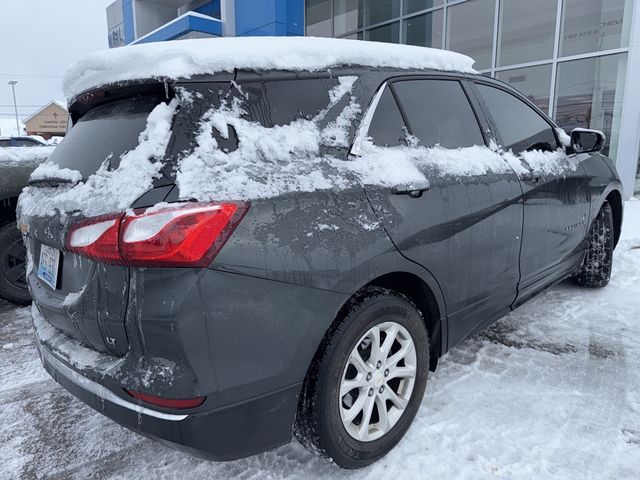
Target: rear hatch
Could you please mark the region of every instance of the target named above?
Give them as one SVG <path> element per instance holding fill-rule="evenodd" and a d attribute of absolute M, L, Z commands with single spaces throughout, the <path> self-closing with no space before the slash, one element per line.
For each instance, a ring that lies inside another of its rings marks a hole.
<path fill-rule="evenodd" d="M 70 227 L 84 217 L 71 202 L 68 209 L 44 213 L 48 195 L 52 196 L 78 182 L 83 182 L 100 170 L 110 171 L 118 167 L 122 155 L 138 147 L 140 134 L 146 129 L 149 115 L 155 107 L 165 100 L 163 93 L 154 92 L 138 94 L 108 101 L 107 95 L 100 95 L 102 101 L 89 105 L 79 105 L 85 111 L 76 112 L 77 119 L 67 136 L 50 157 L 50 162 L 63 169 L 79 172 L 72 175 L 58 175 L 54 172 L 31 182 L 32 201 L 40 202 L 37 213 L 20 213 L 20 221 L 29 252 L 28 279 L 34 301 L 45 319 L 67 335 L 101 352 L 121 356 L 127 352 L 129 343 L 125 326 L 130 271 L 128 267 L 97 262 L 69 251 L 66 247 Z M 109 203 L 110 199 L 97 196 L 91 201 Z"/>

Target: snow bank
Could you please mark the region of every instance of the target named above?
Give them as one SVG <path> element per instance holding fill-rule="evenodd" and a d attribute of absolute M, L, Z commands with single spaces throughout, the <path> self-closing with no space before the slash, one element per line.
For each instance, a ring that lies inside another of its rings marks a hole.
<path fill-rule="evenodd" d="M 232 72 L 236 69 L 318 71 L 340 66 L 355 65 L 409 69 L 428 69 L 474 73 L 472 59 L 463 55 L 438 49 L 384 43 L 308 37 L 243 37 L 235 38 L 197 39 L 145 44 L 101 51 L 86 56 L 69 69 L 63 81 L 63 90 L 69 101 L 85 90 L 109 84 L 135 79 L 162 78 L 174 79 L 189 78 L 194 75 L 226 71 Z"/>
<path fill-rule="evenodd" d="M 164 157 L 171 135 L 171 127 L 173 116 L 179 103 L 175 98 L 170 104 L 160 103 L 148 116 L 146 129 L 140 134 L 138 147 L 122 155 L 119 167 L 114 170 L 108 170 L 106 161 L 96 173 L 77 185 L 61 186 L 54 188 L 26 188 L 20 197 L 19 208 L 21 215 L 47 215 L 54 214 L 56 210 L 63 212 L 81 211 L 87 216 L 94 216 L 116 211 L 121 211 L 129 207 L 133 201 L 152 187 L 153 179 L 158 176 L 163 164 L 160 160 Z M 79 172 L 67 169 L 61 169 L 53 163 L 46 163 L 36 170 L 32 179 L 41 179 L 50 177 L 71 179 L 78 182 L 82 178 Z"/>
<path fill-rule="evenodd" d="M 47 159 L 55 149 L 55 147 L 9 147 L 7 148 L 0 148 L 0 167 L 5 166 L 11 166 L 25 163 L 26 162 L 41 162 Z"/>

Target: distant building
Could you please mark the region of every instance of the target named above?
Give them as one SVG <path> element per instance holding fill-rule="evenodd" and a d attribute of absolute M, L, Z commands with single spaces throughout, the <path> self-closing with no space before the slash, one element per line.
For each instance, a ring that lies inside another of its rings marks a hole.
<path fill-rule="evenodd" d="M 65 136 L 66 132 L 69 115 L 65 104 L 57 101 L 52 101 L 24 120 L 28 135 L 39 135 L 48 140 L 52 137 L 60 137 Z"/>
<path fill-rule="evenodd" d="M 181 39 L 229 36 L 254 36 L 258 35 L 283 36 L 304 36 L 304 0 L 197 0 L 193 1 L 177 0 L 117 0 L 107 8 L 109 44 L 111 48 L 132 44 Z"/>

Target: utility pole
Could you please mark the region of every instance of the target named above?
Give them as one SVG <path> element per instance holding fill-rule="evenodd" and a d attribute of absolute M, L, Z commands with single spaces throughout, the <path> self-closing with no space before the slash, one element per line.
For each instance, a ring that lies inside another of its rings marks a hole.
<path fill-rule="evenodd" d="M 22 133 L 20 127 L 18 113 L 16 97 L 15 90 L 15 85 L 19 82 L 15 81 L 9 81 L 8 84 L 12 86 L 14 105 L 16 124 L 17 132 L 17 136 L 20 136 Z"/>

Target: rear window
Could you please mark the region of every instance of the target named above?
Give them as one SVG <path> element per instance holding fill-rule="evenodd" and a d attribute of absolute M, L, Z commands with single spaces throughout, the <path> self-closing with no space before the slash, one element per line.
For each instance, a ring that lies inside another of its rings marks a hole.
<path fill-rule="evenodd" d="M 427 147 L 438 145 L 445 148 L 452 149 L 477 145 L 484 145 L 484 139 L 472 108 L 459 82 L 450 80 L 408 80 L 394 83 L 393 87 L 404 110 L 411 133 L 420 140 L 420 145 Z"/>
<path fill-rule="evenodd" d="M 38 142 L 32 140 L 22 139 L 19 139 L 15 140 L 15 146 L 18 147 L 34 147 L 43 145 Z"/>
<path fill-rule="evenodd" d="M 93 108 L 82 117 L 68 133 L 66 137 L 54 151 L 49 159 L 60 167 L 79 171 L 85 179 L 96 172 L 106 160 L 110 169 L 118 168 L 122 154 L 134 149 L 138 145 L 140 133 L 145 130 L 148 114 L 161 102 L 157 96 L 143 96 L 120 100 Z"/>

